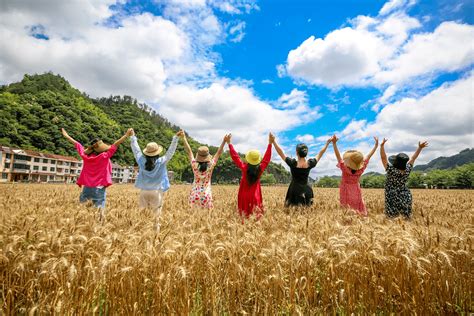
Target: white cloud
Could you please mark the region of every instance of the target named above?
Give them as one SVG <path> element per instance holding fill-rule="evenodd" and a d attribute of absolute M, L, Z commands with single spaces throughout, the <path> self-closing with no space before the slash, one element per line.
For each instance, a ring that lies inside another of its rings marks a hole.
<path fill-rule="evenodd" d="M 234 136 L 233 140 L 239 147 L 239 151 L 245 151 L 251 148 L 258 148 L 263 149 L 267 142 L 266 133 L 271 131 L 277 133 L 308 122 L 316 120 L 320 115 L 317 109 L 312 109 L 300 100 L 295 103 L 290 102 L 284 109 L 276 109 L 269 104 L 257 98 L 249 88 L 230 82 L 216 82 L 205 88 L 199 88 L 188 85 L 176 85 L 168 88 L 164 96 L 160 101 L 159 110 L 163 115 L 185 129 L 195 138 L 211 144 L 218 144 L 225 133 L 232 132 Z"/>
<path fill-rule="evenodd" d="M 268 79 L 264 79 L 260 82 L 263 84 L 273 84 L 274 82 L 272 80 Z"/>
<path fill-rule="evenodd" d="M 436 28 L 433 33 L 416 34 L 403 48 L 400 54 L 386 63 L 386 70 L 375 75 L 375 80 L 383 82 L 402 82 L 409 78 L 438 71 L 446 71 L 450 72 L 462 69 L 473 63 L 474 59 L 474 46 L 467 43 L 472 43 L 474 36 L 474 26 L 452 22 L 444 22 Z"/>
<path fill-rule="evenodd" d="M 474 109 L 474 104 L 472 85 L 474 78 L 472 71 L 467 77 L 442 86 L 418 99 L 406 98 L 385 106 L 378 114 L 374 122 L 368 122 L 364 120 L 350 122 L 341 133 L 347 141 L 359 141 L 372 136 L 388 137 L 387 150 L 391 152 L 405 151 L 410 153 L 416 149 L 417 141 L 428 140 L 430 145 L 420 158 L 419 163 L 428 161 L 442 155 L 447 156 L 452 155 L 467 147 L 474 147 Z"/>
<path fill-rule="evenodd" d="M 387 104 L 395 94 L 397 91 L 397 86 L 395 85 L 390 85 L 384 92 L 383 94 L 376 102 L 372 107 L 372 110 L 377 112 L 380 108 L 383 105 Z"/>
<path fill-rule="evenodd" d="M 295 88 L 288 94 L 283 93 L 278 100 L 276 105 L 282 108 L 293 108 L 299 106 L 303 106 L 307 105 L 308 101 L 308 96 L 306 92 Z"/>
<path fill-rule="evenodd" d="M 123 26 L 119 28 L 110 28 L 96 24 L 84 28 L 81 35 L 66 39 L 48 24 L 43 25 L 50 40 L 41 40 L 30 36 L 25 28 L 10 24 L 1 17 L 16 13 L 5 12 L 0 15 L 0 36 L 1 42 L 10 44 L 0 46 L 0 82 L 9 82 L 21 79 L 24 73 L 40 73 L 48 71 L 59 73 L 68 79 L 72 84 L 94 96 L 102 96 L 112 94 L 130 94 L 146 100 L 154 100 L 162 93 L 167 76 L 164 64 L 165 62 L 182 58 L 189 45 L 188 37 L 177 28 L 175 24 L 165 19 L 147 14 L 128 17 L 122 21 Z M 38 23 L 33 15 L 28 18 L 31 23 Z"/>
<path fill-rule="evenodd" d="M 368 86 L 385 87 L 391 84 L 403 85 L 420 76 L 434 76 L 441 72 L 450 72 L 462 70 L 474 63 L 474 46 L 465 43 L 471 43 L 474 36 L 474 26 L 455 22 L 445 22 L 439 25 L 434 31 L 415 35 L 414 31 L 421 27 L 421 23 L 415 18 L 411 17 L 406 14 L 407 7 L 413 5 L 414 1 L 394 0 L 386 3 L 378 17 L 358 16 L 350 21 L 351 25 L 328 33 L 324 38 L 318 38 L 311 36 L 294 49 L 288 53 L 286 65 L 280 67 L 277 72 L 283 77 L 286 73 L 298 81 L 303 81 L 310 84 L 326 86 L 332 88 L 342 86 Z"/>
<path fill-rule="evenodd" d="M 338 110 L 338 105 L 336 104 L 326 104 L 325 107 L 329 110 L 327 111 L 333 112 L 337 112 Z"/>
<path fill-rule="evenodd" d="M 230 27 L 228 32 L 230 37 L 230 41 L 235 43 L 240 42 L 242 41 L 245 35 L 244 28 L 245 30 L 246 23 L 242 21 L 241 21 Z"/>
<path fill-rule="evenodd" d="M 402 9 L 408 6 L 413 6 L 416 2 L 416 0 L 391 0 L 387 2 L 386 2 L 379 12 L 380 15 L 385 15 L 394 11 L 398 9 Z"/>
<path fill-rule="evenodd" d="M 311 143 L 315 141 L 315 137 L 313 135 L 307 134 L 303 134 L 305 135 L 298 135 L 294 138 L 299 142 L 304 143 Z"/>

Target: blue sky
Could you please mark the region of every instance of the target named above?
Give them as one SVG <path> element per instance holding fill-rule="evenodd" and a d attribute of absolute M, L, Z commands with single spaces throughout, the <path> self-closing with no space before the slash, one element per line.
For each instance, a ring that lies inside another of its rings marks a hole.
<path fill-rule="evenodd" d="M 275 132 L 288 155 L 293 155 L 295 145 L 304 140 L 315 155 L 330 134 L 340 135 L 342 150 L 354 148 L 367 152 L 373 144 L 372 136 L 389 137 L 387 149 L 393 152 L 414 150 L 418 141 L 427 139 L 431 145 L 419 162 L 425 162 L 441 155 L 450 155 L 473 145 L 472 66 L 474 59 L 474 1 L 427 1 L 405 0 L 373 1 L 332 1 L 174 0 L 120 1 L 112 0 L 48 0 L 36 2 L 5 0 L 0 15 L 0 40 L 11 44 L 0 47 L 0 84 L 20 80 L 23 74 L 50 71 L 61 74 L 75 86 L 93 96 L 127 94 L 153 106 L 163 115 L 186 130 L 200 141 L 217 145 L 225 132 L 232 132 L 238 149 L 264 148 L 268 131 Z M 337 174 L 334 156 L 330 148 L 313 175 Z M 378 157 L 368 170 L 381 171 Z"/>

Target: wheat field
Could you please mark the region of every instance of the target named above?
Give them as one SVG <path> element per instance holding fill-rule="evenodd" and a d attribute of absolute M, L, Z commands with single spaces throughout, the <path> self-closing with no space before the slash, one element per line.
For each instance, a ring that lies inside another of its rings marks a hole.
<path fill-rule="evenodd" d="M 387 219 L 383 214 L 383 190 L 363 190 L 369 213 L 368 218 L 362 218 L 338 207 L 338 191 L 334 189 L 315 189 L 316 202 L 312 208 L 287 210 L 282 207 L 287 187 L 267 187 L 263 188 L 266 213 L 260 221 L 251 219 L 242 224 L 236 212 L 237 186 L 213 186 L 215 207 L 212 211 L 189 209 L 187 202 L 188 186 L 175 186 L 166 194 L 160 233 L 156 232 L 154 215 L 149 211 L 141 211 L 137 208 L 138 192 L 132 185 L 112 185 L 107 192 L 107 221 L 102 224 L 96 220 L 96 210 L 77 203 L 80 189 L 73 185 L 0 184 L 0 265 L 2 314 L 176 314 L 180 315 L 221 314 L 391 314 L 468 314 L 474 311 L 472 296 L 474 282 L 473 273 L 473 191 L 414 190 L 414 216 L 411 221 Z"/>

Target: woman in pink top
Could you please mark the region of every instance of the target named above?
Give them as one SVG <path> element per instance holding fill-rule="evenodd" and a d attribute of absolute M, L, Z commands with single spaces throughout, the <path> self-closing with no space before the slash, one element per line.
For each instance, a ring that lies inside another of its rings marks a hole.
<path fill-rule="evenodd" d="M 131 129 L 111 146 L 107 145 L 98 139 L 93 140 L 90 146 L 85 149 L 82 144 L 70 137 L 66 131 L 62 128 L 61 130 L 64 137 L 75 145 L 76 149 L 83 161 L 83 166 L 79 177 L 76 184 L 83 187 L 80 197 L 80 202 L 83 203 L 91 200 L 95 206 L 100 209 L 99 218 L 101 221 L 105 219 L 105 211 L 106 193 L 105 189 L 112 184 L 112 164 L 110 160 L 116 151 L 118 146 L 128 137 L 131 135 Z"/>
<path fill-rule="evenodd" d="M 340 206 L 352 209 L 357 213 L 364 216 L 367 216 L 367 212 L 365 204 L 363 200 L 359 180 L 368 165 L 370 159 L 375 152 L 378 146 L 378 138 L 374 136 L 375 143 L 374 147 L 365 158 L 361 152 L 356 150 L 350 150 L 345 152 L 342 159 L 338 149 L 337 144 L 338 139 L 335 134 L 332 138 L 333 147 L 338 162 L 337 166 L 342 172 L 342 177 L 339 189 L 340 195 Z"/>

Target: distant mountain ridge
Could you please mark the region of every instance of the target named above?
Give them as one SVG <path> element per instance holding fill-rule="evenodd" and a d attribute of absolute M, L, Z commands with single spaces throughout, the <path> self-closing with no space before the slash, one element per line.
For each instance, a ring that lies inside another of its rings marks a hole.
<path fill-rule="evenodd" d="M 439 157 L 430 161 L 428 164 L 422 165 L 416 165 L 414 168 L 415 171 L 425 171 L 439 169 L 439 170 L 450 169 L 470 163 L 474 161 L 474 148 L 466 148 L 457 154 L 447 157 Z"/>
<path fill-rule="evenodd" d="M 49 153 L 78 157 L 74 147 L 60 134 L 60 128 L 64 127 L 72 137 L 85 145 L 97 136 L 107 143 L 115 142 L 130 126 L 134 128 L 140 145 L 143 149 L 147 142 L 155 141 L 167 148 L 171 142 L 173 135 L 180 129 L 147 105 L 139 103 L 131 96 L 112 96 L 94 99 L 70 85 L 68 81 L 61 76 L 49 73 L 38 75 L 25 75 L 21 82 L 0 86 L 0 145 L 36 150 Z M 238 181 L 242 172 L 233 163 L 229 155 L 226 151 L 221 157 L 213 173 L 213 181 L 225 183 Z M 168 169 L 175 172 L 175 179 L 190 182 L 194 177 L 181 141 L 173 158 L 168 164 Z M 289 173 L 280 164 L 270 163 L 262 179 L 268 183 L 289 182 Z M 118 149 L 112 160 L 117 163 L 125 165 L 134 165 L 135 161 L 128 142 L 124 142 Z M 202 144 L 188 136 L 190 145 L 194 151 Z M 215 146 L 209 146 L 212 154 L 218 150 Z"/>

